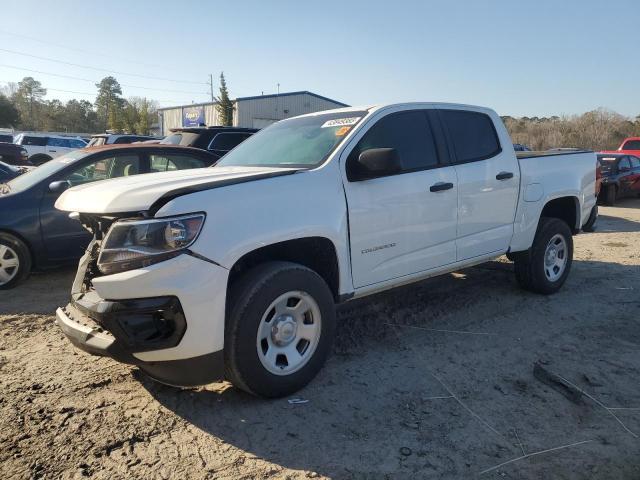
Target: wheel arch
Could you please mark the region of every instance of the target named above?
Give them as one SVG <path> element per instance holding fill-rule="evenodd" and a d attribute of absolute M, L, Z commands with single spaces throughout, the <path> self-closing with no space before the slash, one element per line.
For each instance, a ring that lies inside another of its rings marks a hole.
<path fill-rule="evenodd" d="M 300 264 L 314 271 L 323 278 L 329 287 L 336 301 L 340 300 L 340 269 L 337 251 L 335 244 L 329 238 L 318 236 L 291 239 L 270 244 L 250 251 L 238 258 L 230 269 L 228 284 L 228 292 L 233 283 L 239 279 L 247 271 L 260 264 L 271 261 L 287 261 Z"/>
<path fill-rule="evenodd" d="M 574 235 L 579 232 L 581 225 L 581 209 L 578 197 L 571 195 L 567 196 L 563 196 L 548 200 L 544 205 L 539 216 L 538 223 L 540 222 L 540 218 L 547 217 L 557 218 L 566 222 Z"/>

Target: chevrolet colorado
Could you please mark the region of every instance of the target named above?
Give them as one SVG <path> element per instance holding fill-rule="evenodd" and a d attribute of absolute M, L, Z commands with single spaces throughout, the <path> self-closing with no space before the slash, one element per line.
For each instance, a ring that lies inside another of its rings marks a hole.
<path fill-rule="evenodd" d="M 553 153 L 523 152 L 517 157 L 501 118 L 491 109 L 456 104 L 411 103 L 326 111 L 283 120 L 250 137 L 209 169 L 159 173 L 100 182 L 67 190 L 59 198 L 55 207 L 72 213 L 95 235 L 81 260 L 68 305 L 57 310 L 57 323 L 73 344 L 90 353 L 133 364 L 158 381 L 177 386 L 201 385 L 225 378 L 238 387 L 256 395 L 274 397 L 290 394 L 308 383 L 321 368 L 329 352 L 335 330 L 334 304 L 492 260 L 505 253 L 515 264 L 516 279 L 523 288 L 547 295 L 560 289 L 570 271 L 573 252 L 572 235 L 578 233 L 595 204 L 595 154 L 591 152 Z"/>

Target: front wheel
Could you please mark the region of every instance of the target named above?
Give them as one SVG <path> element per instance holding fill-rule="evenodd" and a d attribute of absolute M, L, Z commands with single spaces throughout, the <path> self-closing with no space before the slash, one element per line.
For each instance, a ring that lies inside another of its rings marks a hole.
<path fill-rule="evenodd" d="M 559 290 L 564 283 L 569 273 L 572 264 L 573 250 L 572 234 L 568 225 L 560 219 L 543 217 L 539 223 L 532 247 L 528 252 L 519 254 L 515 257 L 515 270 L 516 278 L 521 287 L 527 290 L 543 294 L 552 294 Z"/>
<path fill-rule="evenodd" d="M 0 233 L 0 290 L 10 289 L 15 287 L 29 275 L 31 268 L 31 256 L 28 247 L 18 238 L 12 235 L 4 233 Z"/>
<path fill-rule="evenodd" d="M 335 307 L 332 294 L 325 281 L 315 272 L 301 265 L 287 262 L 268 262 L 251 270 L 231 288 L 225 330 L 225 375 L 235 386 L 255 395 L 266 397 L 279 397 L 288 395 L 300 389 L 313 379 L 323 365 L 330 351 L 335 331 Z"/>

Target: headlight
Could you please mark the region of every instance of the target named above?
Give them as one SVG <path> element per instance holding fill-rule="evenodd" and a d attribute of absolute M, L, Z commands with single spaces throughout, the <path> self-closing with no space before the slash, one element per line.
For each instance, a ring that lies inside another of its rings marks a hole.
<path fill-rule="evenodd" d="M 204 223 L 205 214 L 193 214 L 159 219 L 118 221 L 112 225 L 103 241 L 98 259 L 98 268 L 104 275 L 144 267 L 179 255 L 195 241 Z"/>

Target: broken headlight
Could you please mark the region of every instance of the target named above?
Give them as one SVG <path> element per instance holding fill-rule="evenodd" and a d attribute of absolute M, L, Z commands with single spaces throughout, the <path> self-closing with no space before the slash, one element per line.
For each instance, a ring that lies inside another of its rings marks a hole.
<path fill-rule="evenodd" d="M 111 227 L 103 241 L 98 259 L 98 268 L 104 274 L 110 274 L 144 267 L 179 255 L 195 241 L 202 227 L 205 217 L 203 213 L 192 214 L 158 219 L 138 220 L 123 220 L 115 222 Z"/>

